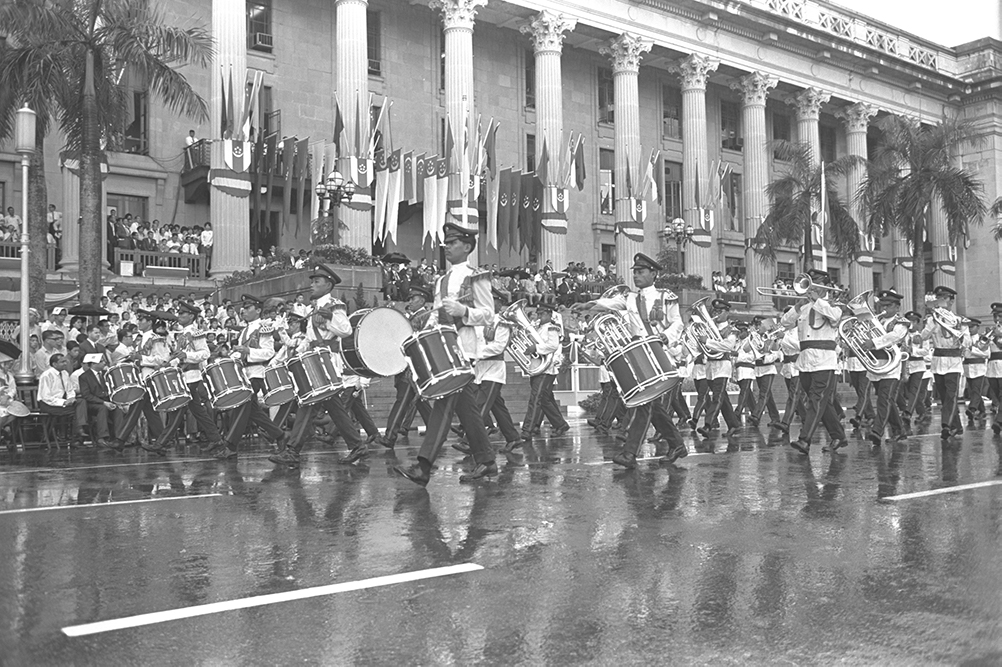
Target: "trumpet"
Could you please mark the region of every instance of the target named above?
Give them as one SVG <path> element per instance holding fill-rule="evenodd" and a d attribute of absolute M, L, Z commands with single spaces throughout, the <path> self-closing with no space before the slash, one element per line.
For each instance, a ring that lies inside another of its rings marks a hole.
<path fill-rule="evenodd" d="M 852 350 L 867 370 L 876 374 L 885 374 L 901 362 L 902 354 L 896 345 L 880 352 L 887 352 L 889 359 L 884 359 L 873 350 L 865 348 L 862 343 L 887 334 L 886 330 L 874 314 L 868 303 L 872 290 L 866 290 L 847 303 L 854 316 L 842 318 L 838 327 L 838 333 L 846 347 Z"/>
<path fill-rule="evenodd" d="M 528 376 L 536 376 L 546 371 L 553 361 L 556 352 L 544 356 L 534 353 L 530 354 L 526 350 L 531 346 L 539 346 L 545 344 L 541 337 L 524 312 L 525 300 L 521 299 L 503 309 L 498 315 L 502 322 L 508 325 L 511 329 L 510 340 L 507 350 L 510 356 L 522 369 Z"/>
<path fill-rule="evenodd" d="M 813 281 L 809 274 L 805 273 L 801 273 L 795 278 L 793 289 L 784 289 L 764 287 L 755 288 L 760 295 L 766 296 L 798 299 L 803 298 L 808 298 L 808 294 L 811 290 L 816 289 L 826 290 L 832 292 L 831 297 L 835 300 L 842 300 L 846 295 L 846 290 L 833 286 L 822 285 Z"/>

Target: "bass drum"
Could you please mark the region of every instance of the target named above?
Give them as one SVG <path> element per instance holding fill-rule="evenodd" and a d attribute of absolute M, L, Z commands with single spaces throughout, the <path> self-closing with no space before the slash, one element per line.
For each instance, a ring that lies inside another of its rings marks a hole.
<path fill-rule="evenodd" d="M 671 391 L 680 381 L 675 367 L 666 351 L 662 340 L 657 336 L 650 336 L 632 342 L 608 356 L 605 365 L 616 384 L 626 408 L 633 408 L 643 405 Z"/>
<path fill-rule="evenodd" d="M 359 376 L 370 378 L 395 376 L 407 369 L 407 362 L 401 346 L 414 331 L 407 317 L 393 308 L 381 307 L 356 311 L 348 318 L 352 328 L 352 335 L 342 339 L 341 353 L 347 368 Z"/>

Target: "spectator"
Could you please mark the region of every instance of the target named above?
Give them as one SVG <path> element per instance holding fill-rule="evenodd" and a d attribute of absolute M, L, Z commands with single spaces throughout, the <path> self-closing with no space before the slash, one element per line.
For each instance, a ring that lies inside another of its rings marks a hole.
<path fill-rule="evenodd" d="M 201 245 L 202 251 L 205 256 L 206 266 L 207 270 L 211 268 L 213 244 L 214 242 L 212 227 L 211 222 L 206 222 L 201 234 Z"/>
<path fill-rule="evenodd" d="M 197 141 L 194 129 L 190 129 L 187 137 L 185 137 L 185 147 L 189 147 L 195 144 Z"/>
<path fill-rule="evenodd" d="M 7 215 L 2 219 L 9 231 L 18 236 L 20 235 L 22 222 L 21 217 L 15 214 L 15 209 L 12 207 L 7 207 Z"/>
<path fill-rule="evenodd" d="M 76 394 L 71 385 L 68 370 L 68 361 L 65 355 L 60 353 L 54 353 L 46 361 L 46 369 L 39 375 L 38 400 L 40 412 L 60 416 L 75 416 L 73 429 L 75 444 L 81 445 L 83 441 L 82 427 L 86 420 L 86 404 L 77 398 Z"/>

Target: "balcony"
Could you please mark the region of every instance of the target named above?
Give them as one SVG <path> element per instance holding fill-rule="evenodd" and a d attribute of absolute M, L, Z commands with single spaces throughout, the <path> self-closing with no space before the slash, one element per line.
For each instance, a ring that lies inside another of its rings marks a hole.
<path fill-rule="evenodd" d="M 11 270 L 20 270 L 21 254 L 21 242 L 9 241 L 11 242 L 0 242 L 0 268 Z M 46 252 L 46 272 L 53 272 L 57 270 L 56 259 L 56 246 L 52 244 L 48 244 Z"/>
<path fill-rule="evenodd" d="M 114 270 L 116 274 L 123 276 L 131 276 L 206 279 L 208 276 L 205 256 L 176 253 L 165 253 L 116 248 L 115 253 Z"/>

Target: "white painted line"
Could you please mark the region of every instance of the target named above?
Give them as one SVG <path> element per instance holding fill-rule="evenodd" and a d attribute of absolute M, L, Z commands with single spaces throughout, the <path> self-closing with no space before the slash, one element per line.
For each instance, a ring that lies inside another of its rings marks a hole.
<path fill-rule="evenodd" d="M 103 507 L 109 507 L 144 503 L 216 497 L 222 497 L 222 494 L 216 493 L 205 494 L 131 500 L 127 501 L 83 504 L 71 505 L 59 505 L 17 509 L 0 511 L 0 515 L 57 510 Z"/>
<path fill-rule="evenodd" d="M 251 597 L 121 618 L 74 626 L 63 627 L 62 632 L 69 637 L 77 637 L 189 618 L 230 611 L 335 594 L 482 570 L 482 566 L 470 563 L 423 570 L 285 592 Z"/>
<path fill-rule="evenodd" d="M 129 463 L 106 464 L 86 466 L 64 467 L 33 468 L 18 470 L 9 470 L 0 472 L 0 475 L 11 475 L 46 472 L 55 473 L 67 471 L 85 470 L 109 468 L 159 465 L 176 463 L 203 462 L 215 461 L 217 459 L 211 458 L 164 458 L 159 460 Z"/>
<path fill-rule="evenodd" d="M 988 481 L 954 486 L 924 491 L 884 497 L 880 500 L 889 501 L 906 500 L 950 493 L 980 488 L 1002 485 L 1002 480 Z"/>

